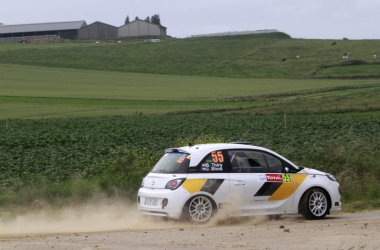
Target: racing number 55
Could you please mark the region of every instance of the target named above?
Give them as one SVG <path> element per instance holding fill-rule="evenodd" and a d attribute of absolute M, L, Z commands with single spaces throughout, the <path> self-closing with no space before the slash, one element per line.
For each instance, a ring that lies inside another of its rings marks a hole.
<path fill-rule="evenodd" d="M 222 163 L 224 162 L 224 157 L 222 151 L 214 151 L 211 153 L 212 161 L 215 163 L 219 162 Z"/>

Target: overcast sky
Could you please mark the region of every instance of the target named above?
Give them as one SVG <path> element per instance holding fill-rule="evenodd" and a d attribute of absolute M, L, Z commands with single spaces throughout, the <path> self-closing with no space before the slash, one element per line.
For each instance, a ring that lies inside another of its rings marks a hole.
<path fill-rule="evenodd" d="M 159 14 L 161 18 L 161 23 L 168 28 L 168 34 L 177 37 L 185 37 L 198 34 L 233 31 L 248 31 L 262 29 L 277 29 L 297 38 L 335 38 L 340 39 L 344 37 L 355 39 L 380 39 L 380 0 L 0 0 L 0 23 L 8 24 L 84 20 L 89 24 L 95 21 L 101 21 L 117 26 L 124 24 L 125 18 L 128 14 L 132 20 L 137 16 L 143 19 L 154 14 Z"/>

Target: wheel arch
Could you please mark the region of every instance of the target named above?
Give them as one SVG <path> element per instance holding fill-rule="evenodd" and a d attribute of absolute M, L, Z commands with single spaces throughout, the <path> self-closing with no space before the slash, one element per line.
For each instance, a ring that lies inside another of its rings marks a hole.
<path fill-rule="evenodd" d="M 191 200 L 196 197 L 201 196 L 205 196 L 210 199 L 213 206 L 213 209 L 215 209 L 215 213 L 218 209 L 218 206 L 214 198 L 209 194 L 204 192 L 200 192 L 192 195 L 187 199 L 182 208 L 181 217 L 182 218 L 184 218 L 185 212 L 186 209 Z"/>
<path fill-rule="evenodd" d="M 327 196 L 328 204 L 328 215 L 330 212 L 330 210 L 332 206 L 332 202 L 330 193 L 327 190 L 327 189 L 320 186 L 312 186 L 304 191 L 297 202 L 298 203 L 297 207 L 298 209 L 298 213 L 300 213 L 300 210 L 301 202 L 306 194 L 311 190 L 315 189 L 319 189 L 323 191 Z"/>
<path fill-rule="evenodd" d="M 213 208 L 218 209 L 218 206 L 213 196 L 208 193 L 204 192 L 198 192 L 200 193 L 196 193 L 190 196 L 186 201 L 183 206 L 183 207 L 187 207 L 186 206 L 194 197 L 201 196 L 205 196 L 209 198 L 210 198 L 211 202 L 212 202 Z"/>

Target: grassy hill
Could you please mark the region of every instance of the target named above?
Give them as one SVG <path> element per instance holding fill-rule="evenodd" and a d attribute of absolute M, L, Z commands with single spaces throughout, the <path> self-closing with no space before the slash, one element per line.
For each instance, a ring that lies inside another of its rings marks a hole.
<path fill-rule="evenodd" d="M 236 78 L 292 78 L 340 76 L 348 74 L 363 77 L 375 77 L 379 78 L 380 64 L 373 64 L 372 56 L 380 51 L 380 40 L 315 40 L 293 39 L 282 33 L 236 36 L 177 39 L 165 39 L 160 43 L 146 44 L 140 39 L 124 40 L 120 44 L 116 41 L 106 41 L 98 43 L 91 41 L 84 41 L 65 42 L 54 44 L 0 44 L 0 63 L 7 63 L 53 67 L 141 73 L 179 75 L 231 77 Z M 358 60 L 369 63 L 366 67 L 353 65 L 342 71 L 345 65 L 341 66 L 343 53 L 350 53 L 349 60 Z M 321 65 L 330 66 L 328 71 L 319 69 Z M 299 56 L 298 61 L 295 56 Z"/>
<path fill-rule="evenodd" d="M 137 113 L 152 114 L 180 111 L 204 111 L 230 109 L 259 109 L 263 112 L 269 112 L 268 105 L 282 106 L 283 113 L 290 109 L 299 110 L 298 106 L 300 102 L 309 102 L 309 109 L 317 108 L 326 110 L 363 109 L 365 104 L 369 108 L 380 108 L 380 103 L 376 101 L 380 95 L 380 80 L 311 80 L 222 78 L 139 74 L 133 73 L 111 72 L 54 68 L 0 64 L 0 119 L 50 117 L 117 115 L 128 115 Z"/>

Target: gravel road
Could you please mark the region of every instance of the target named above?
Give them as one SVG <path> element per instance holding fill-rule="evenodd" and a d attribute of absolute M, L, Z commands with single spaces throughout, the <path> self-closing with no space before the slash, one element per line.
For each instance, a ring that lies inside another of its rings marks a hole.
<path fill-rule="evenodd" d="M 316 221 L 307 221 L 298 216 L 283 216 L 277 220 L 270 220 L 266 217 L 246 218 L 215 222 L 211 224 L 200 226 L 155 220 L 148 223 L 141 221 L 141 225 L 121 230 L 86 233 L 82 232 L 48 233 L 18 234 L 8 235 L 0 234 L 0 249 L 28 249 L 32 250 L 51 249 L 143 249 L 228 249 L 352 249 L 380 249 L 380 211 L 362 213 L 333 215 L 324 220 Z"/>

